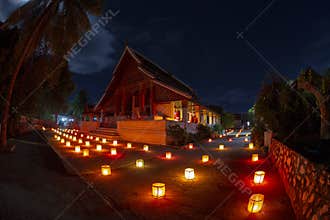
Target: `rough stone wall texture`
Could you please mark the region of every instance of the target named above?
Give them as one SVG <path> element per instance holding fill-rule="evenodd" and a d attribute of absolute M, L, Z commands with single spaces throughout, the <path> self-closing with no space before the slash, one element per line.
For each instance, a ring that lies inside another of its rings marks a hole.
<path fill-rule="evenodd" d="M 275 139 L 273 139 L 270 148 L 270 154 L 273 161 L 279 172 L 285 187 L 286 192 L 290 198 L 292 206 L 296 215 L 297 219 L 310 219 L 314 220 L 323 219 L 330 220 L 330 175 L 323 166 L 313 163 Z"/>

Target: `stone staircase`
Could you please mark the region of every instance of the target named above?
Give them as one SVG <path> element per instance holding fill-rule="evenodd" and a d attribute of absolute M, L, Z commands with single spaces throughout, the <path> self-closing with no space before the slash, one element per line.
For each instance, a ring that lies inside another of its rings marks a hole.
<path fill-rule="evenodd" d="M 89 132 L 89 134 L 96 137 L 97 136 L 103 138 L 107 138 L 109 140 L 120 140 L 120 136 L 116 128 L 112 128 L 98 127 L 97 129 Z"/>

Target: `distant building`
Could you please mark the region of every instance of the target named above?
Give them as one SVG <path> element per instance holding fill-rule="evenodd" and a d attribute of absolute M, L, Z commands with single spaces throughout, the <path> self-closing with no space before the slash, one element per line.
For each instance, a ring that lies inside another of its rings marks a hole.
<path fill-rule="evenodd" d="M 94 123 L 91 128 L 86 122 L 82 127 L 87 130 L 94 129 L 93 127 L 105 127 L 118 128 L 119 135 L 124 139 L 134 141 L 138 140 L 137 136 L 143 132 L 144 141 L 139 142 L 146 142 L 163 144 L 167 143 L 166 131 L 170 125 L 177 124 L 193 133 L 196 131 L 196 127 L 198 123 L 210 126 L 220 122 L 220 115 L 204 106 L 200 104 L 194 91 L 187 85 L 133 49 L 126 47 L 118 63 L 113 72 L 112 78 L 103 95 L 92 111 L 89 109 L 83 120 L 85 123 L 88 116 L 89 120 L 94 118 Z"/>

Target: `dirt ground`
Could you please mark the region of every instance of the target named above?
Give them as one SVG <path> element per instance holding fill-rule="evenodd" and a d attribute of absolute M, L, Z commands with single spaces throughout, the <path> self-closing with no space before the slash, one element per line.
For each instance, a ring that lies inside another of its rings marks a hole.
<path fill-rule="evenodd" d="M 2 174 L 0 184 L 0 214 L 3 219 L 55 219 L 58 215 L 59 219 L 275 219 L 294 219 L 294 215 L 289 201 L 277 172 L 265 155 L 260 155 L 260 161 L 253 163 L 249 161 L 253 150 L 248 150 L 243 138 L 233 138 L 233 142 L 229 142 L 225 139 L 219 139 L 210 143 L 204 142 L 199 147 L 192 150 L 181 148 L 171 148 L 156 146 L 150 146 L 150 152 L 143 152 L 141 144 L 133 144 L 133 149 L 126 149 L 123 142 L 117 147 L 118 155 L 114 157 L 109 155 L 110 144 L 103 145 L 106 149 L 101 152 L 94 151 L 95 145 L 90 148 L 91 154 L 89 158 L 85 158 L 73 151 L 73 147 L 69 148 L 58 144 L 54 139 L 48 136 L 51 144 L 60 155 L 77 169 L 84 179 L 93 184 L 99 195 L 95 194 L 80 178 L 72 174 L 72 170 L 68 173 L 58 157 L 47 144 L 41 144 L 17 142 L 17 153 L 0 156 L 0 169 Z M 261 212 L 254 215 L 248 214 L 247 207 L 249 195 L 243 192 L 235 185 L 239 179 L 254 193 L 261 193 L 265 195 L 265 202 Z M 155 182 L 162 182 L 166 184 L 166 197 L 161 199 L 154 199 L 151 194 L 151 185 Z M 249 175 L 257 168 L 266 171 L 265 183 L 260 186 L 255 186 L 252 182 L 253 175 Z M 218 169 L 214 162 L 219 157 L 230 172 L 237 175 L 234 181 Z M 188 167 L 195 168 L 195 180 L 184 180 L 184 169 Z M 100 173 L 100 167 L 103 163 L 111 165 L 112 175 L 103 177 Z M 135 160 L 140 158 L 145 160 L 145 168 L 135 168 Z M 41 143 L 41 139 L 31 134 L 23 140 Z M 211 161 L 205 164 L 201 163 L 201 157 L 204 153 L 211 155 Z M 171 151 L 173 156 L 171 160 L 165 159 L 165 151 Z M 225 143 L 225 151 L 217 150 L 218 143 Z M 79 194 L 83 195 L 77 198 Z"/>

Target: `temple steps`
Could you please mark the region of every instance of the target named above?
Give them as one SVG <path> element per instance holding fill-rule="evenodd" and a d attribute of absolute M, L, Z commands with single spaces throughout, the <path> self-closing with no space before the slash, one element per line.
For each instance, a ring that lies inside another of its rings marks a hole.
<path fill-rule="evenodd" d="M 103 138 L 107 138 L 109 140 L 118 140 L 120 139 L 120 135 L 119 134 L 115 128 L 108 128 L 100 127 L 95 130 L 88 132 L 93 136 L 97 136 Z"/>

